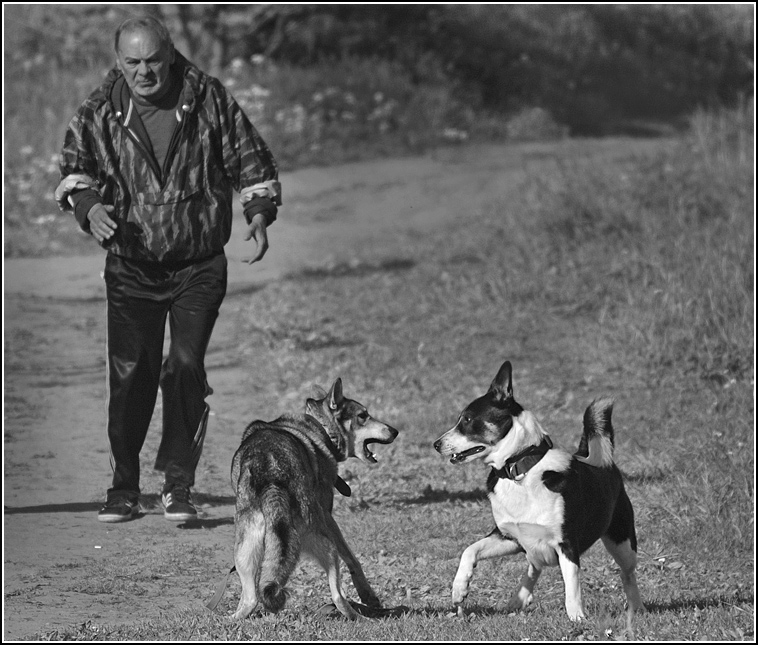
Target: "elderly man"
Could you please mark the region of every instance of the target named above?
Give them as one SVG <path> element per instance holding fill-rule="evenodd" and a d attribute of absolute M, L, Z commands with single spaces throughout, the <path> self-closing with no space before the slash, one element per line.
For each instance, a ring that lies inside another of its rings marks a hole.
<path fill-rule="evenodd" d="M 232 229 L 232 190 L 239 192 L 248 225 L 243 237 L 257 245 L 249 263 L 261 259 L 268 248 L 266 227 L 274 221 L 281 202 L 277 166 L 266 144 L 221 82 L 203 73 L 175 50 L 169 33 L 163 24 L 150 17 L 125 20 L 115 34 L 116 67 L 78 109 L 67 130 L 60 163 L 61 181 L 55 193 L 61 209 L 72 210 L 80 226 L 108 250 L 104 274 L 107 296 L 107 427 L 114 478 L 98 518 L 103 523 L 130 520 L 138 510 L 140 487 L 140 455 L 160 387 L 163 399 L 163 431 L 155 466 L 166 477 L 161 496 L 167 520 L 183 521 L 197 517 L 190 492 L 206 431 L 209 409 L 204 398 L 212 392 L 206 381 L 204 360 L 211 333 L 226 291 L 227 261 L 223 251 Z M 163 360 L 163 340 L 168 317 L 171 341 L 167 357 Z"/>

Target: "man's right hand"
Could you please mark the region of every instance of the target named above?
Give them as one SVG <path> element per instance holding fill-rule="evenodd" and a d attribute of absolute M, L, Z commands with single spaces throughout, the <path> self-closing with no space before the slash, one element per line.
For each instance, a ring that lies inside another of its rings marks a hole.
<path fill-rule="evenodd" d="M 108 215 L 114 211 L 113 205 L 96 204 L 88 211 L 87 218 L 90 224 L 90 230 L 93 236 L 101 243 L 108 239 L 112 238 L 118 225 Z"/>

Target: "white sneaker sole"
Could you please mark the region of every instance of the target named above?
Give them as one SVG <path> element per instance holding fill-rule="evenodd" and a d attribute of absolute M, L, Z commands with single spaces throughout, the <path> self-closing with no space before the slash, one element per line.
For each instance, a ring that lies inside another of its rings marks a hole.
<path fill-rule="evenodd" d="M 195 519 L 197 518 L 197 514 L 185 513 L 170 513 L 165 510 L 164 515 L 165 519 L 172 521 L 185 521 Z"/>
<path fill-rule="evenodd" d="M 131 513 L 128 515 L 112 514 L 114 515 L 98 515 L 98 521 L 106 523 L 116 523 L 128 521 L 132 520 L 139 511 L 138 504 L 131 508 Z"/>

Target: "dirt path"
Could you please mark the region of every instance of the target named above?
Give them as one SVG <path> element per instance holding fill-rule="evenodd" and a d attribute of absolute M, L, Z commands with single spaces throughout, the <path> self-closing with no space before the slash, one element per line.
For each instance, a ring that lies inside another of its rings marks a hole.
<path fill-rule="evenodd" d="M 210 404 L 235 422 L 228 429 L 218 421 L 216 448 L 207 448 L 203 459 L 219 483 L 198 495 L 204 520 L 195 527 L 177 527 L 164 521 L 154 496 L 146 495 L 144 520 L 114 527 L 97 523 L 95 514 L 111 476 L 104 432 L 104 289 L 100 275 L 104 256 L 94 246 L 92 256 L 9 260 L 4 264 L 5 362 L 4 482 L 4 639 L 17 639 L 87 621 L 120 623 L 127 613 L 143 619 L 182 607 L 200 608 L 199 594 L 188 593 L 188 589 L 208 589 L 228 564 L 233 532 L 231 491 L 226 480 L 228 451 L 218 447 L 227 435 L 231 446 L 246 418 L 245 397 L 236 366 L 219 361 L 211 365 L 215 394 Z M 305 169 L 282 176 L 285 204 L 279 220 L 270 230 L 271 248 L 263 263 L 251 267 L 240 261 L 247 253 L 237 225 L 226 251 L 230 259 L 230 288 L 211 344 L 233 347 L 239 313 L 235 298 L 301 269 L 351 261 L 377 261 L 392 256 L 398 232 L 423 232 L 463 220 L 512 192 L 530 171 L 547 170 L 558 158 L 571 159 L 578 144 L 596 156 L 629 154 L 629 147 L 648 148 L 656 143 L 634 140 L 450 148 L 421 157 L 356 164 L 326 169 Z M 208 570 L 183 572 L 183 584 L 156 564 L 153 576 L 134 576 L 128 554 L 138 551 L 160 563 L 165 542 L 176 541 L 179 531 L 183 548 L 208 549 Z M 124 556 L 124 578 L 112 581 L 113 589 L 94 589 L 76 573 L 81 564 Z M 145 451 L 154 455 L 157 426 L 151 430 Z M 128 608 L 122 604 L 124 587 L 130 598 Z M 145 487 L 158 486 L 154 474 Z"/>

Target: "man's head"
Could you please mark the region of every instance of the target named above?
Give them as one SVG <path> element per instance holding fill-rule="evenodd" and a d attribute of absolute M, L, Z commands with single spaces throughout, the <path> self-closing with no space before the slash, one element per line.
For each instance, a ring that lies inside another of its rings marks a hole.
<path fill-rule="evenodd" d="M 170 67 L 175 58 L 174 48 L 169 32 L 162 23 L 150 17 L 128 19 L 121 24 L 116 33 L 115 46 L 117 65 L 124 75 L 127 84 L 133 93 L 143 99 L 156 100 L 162 97 L 170 87 Z"/>

